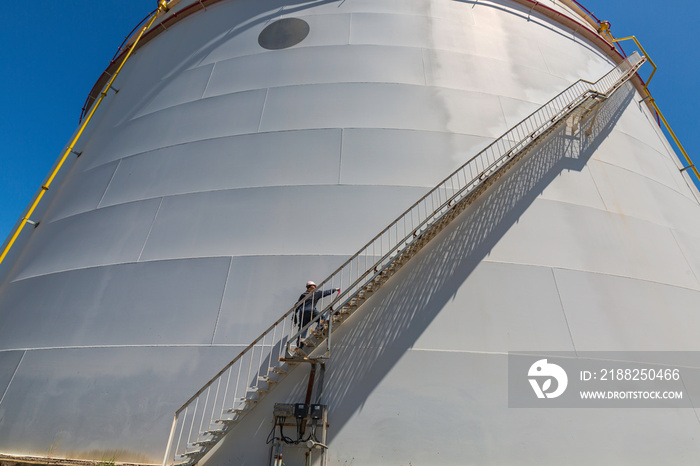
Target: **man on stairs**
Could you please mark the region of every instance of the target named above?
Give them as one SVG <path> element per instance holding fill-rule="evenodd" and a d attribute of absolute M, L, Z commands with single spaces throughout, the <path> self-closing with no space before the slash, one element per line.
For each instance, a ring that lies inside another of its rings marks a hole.
<path fill-rule="evenodd" d="M 339 292 L 341 289 L 335 288 L 324 290 L 316 290 L 317 286 L 313 281 L 306 282 L 306 291 L 301 294 L 298 301 L 302 301 L 295 310 L 294 315 L 294 322 L 298 324 L 300 330 L 318 316 L 319 312 L 317 311 L 316 307 L 321 298 L 328 296 L 335 292 Z M 297 340 L 297 348 L 303 348 L 302 339 L 306 338 L 308 332 L 307 328 L 300 336 Z"/>

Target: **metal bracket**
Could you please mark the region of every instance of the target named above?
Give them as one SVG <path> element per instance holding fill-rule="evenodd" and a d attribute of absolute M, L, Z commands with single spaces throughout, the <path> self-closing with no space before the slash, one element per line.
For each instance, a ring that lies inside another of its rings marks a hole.
<path fill-rule="evenodd" d="M 651 95 L 648 95 L 637 102 L 640 103 L 640 104 L 645 102 L 648 101 L 651 103 L 655 101 Z"/>

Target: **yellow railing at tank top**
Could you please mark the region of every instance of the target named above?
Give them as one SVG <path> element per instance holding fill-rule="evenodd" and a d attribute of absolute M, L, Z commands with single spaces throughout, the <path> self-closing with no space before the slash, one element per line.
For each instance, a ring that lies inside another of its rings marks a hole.
<path fill-rule="evenodd" d="M 688 165 L 680 169 L 681 172 L 688 170 L 692 170 L 695 175 L 700 188 L 700 173 L 668 122 L 659 108 L 656 102 L 648 88 L 652 78 L 656 72 L 658 68 L 647 52 L 635 36 L 630 36 L 617 39 L 612 36 L 608 24 L 604 22 L 601 25 L 601 34 L 605 35 L 612 43 L 617 43 L 629 40 L 633 40 L 646 59 L 653 68 L 652 72 L 644 84 L 643 88 L 645 92 L 644 99 L 654 110 L 685 159 Z"/>
<path fill-rule="evenodd" d="M 16 241 L 24 227 L 27 223 L 37 224 L 30 219 L 32 215 L 67 159 L 69 154 L 74 153 L 74 149 L 76 145 L 100 104 L 105 97 L 110 89 L 114 89 L 113 85 L 121 70 L 143 35 L 151 26 L 160 13 L 168 10 L 168 0 L 159 0 L 158 7 L 146 25 L 142 28 L 114 74 L 105 86 L 87 116 L 82 122 L 68 145 L 65 149 L 32 201 L 24 216 L 20 220 L 12 232 L 10 237 L 0 255 L 0 264 L 1 264 Z"/>

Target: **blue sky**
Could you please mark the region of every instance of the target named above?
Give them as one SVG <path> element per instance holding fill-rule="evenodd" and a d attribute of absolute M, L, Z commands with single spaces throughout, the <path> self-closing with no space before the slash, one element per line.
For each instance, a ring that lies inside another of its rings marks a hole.
<path fill-rule="evenodd" d="M 23 2 L 5 2 L 0 10 L 0 36 L 3 46 L 0 58 L 0 82 L 2 113 L 0 135 L 0 242 L 4 241 L 77 127 L 81 108 L 88 93 L 127 33 L 156 6 L 156 0 L 99 1 L 91 0 L 50 1 L 34 0 Z M 662 7 L 658 0 L 579 0 L 599 18 L 612 22 L 612 32 L 617 37 L 636 36 L 660 68 L 649 87 L 662 110 L 691 156 L 700 163 L 700 135 L 697 128 L 700 117 L 700 94 L 696 74 L 700 69 L 700 62 L 695 54 L 697 19 L 700 13 L 700 3 L 696 0 L 679 0 Z"/>

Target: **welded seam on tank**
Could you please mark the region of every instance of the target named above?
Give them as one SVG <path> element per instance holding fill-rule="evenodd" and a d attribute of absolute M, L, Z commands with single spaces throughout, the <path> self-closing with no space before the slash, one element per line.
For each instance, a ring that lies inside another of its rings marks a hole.
<path fill-rule="evenodd" d="M 339 152 L 338 175 L 338 185 L 342 185 L 342 174 L 343 148 L 344 140 L 345 128 L 341 128 L 340 131 L 340 143 Z"/>
<path fill-rule="evenodd" d="M 682 285 L 664 282 L 660 282 L 655 280 L 618 274 L 607 272 L 589 270 L 573 268 L 557 265 L 536 264 L 510 261 L 501 261 L 490 259 L 483 259 L 482 262 L 486 262 L 494 264 L 512 265 L 532 267 L 543 268 L 548 268 L 554 270 L 560 270 L 580 273 L 591 274 L 624 279 L 648 283 L 700 293 L 700 288 L 692 288 Z"/>
<path fill-rule="evenodd" d="M 457 133 L 449 131 L 442 131 L 426 129 L 419 129 L 392 127 L 362 127 L 352 126 L 350 127 L 321 127 L 286 129 L 233 134 L 200 139 L 190 141 L 180 142 L 121 156 L 90 167 L 87 171 L 93 170 L 118 161 L 146 155 L 155 152 L 191 144 L 205 143 L 207 142 L 230 138 L 257 136 L 263 136 L 269 134 L 279 133 L 300 132 L 327 131 L 343 129 L 358 130 L 376 130 L 399 131 L 410 131 L 422 133 L 429 133 L 459 136 L 464 136 L 484 139 L 485 146 L 497 139 L 496 137 L 467 133 Z M 537 104 L 529 101 L 520 101 L 523 102 Z M 477 153 L 468 155 L 472 156 Z"/>
<path fill-rule="evenodd" d="M 425 52 L 435 51 L 439 53 L 443 52 L 467 58 L 471 57 L 506 64 L 511 67 L 544 72 L 540 67 L 527 64 L 530 62 L 513 63 L 511 59 L 490 55 L 476 53 L 472 51 L 464 51 L 448 48 L 436 47 L 428 48 L 420 46 L 410 45 L 384 44 L 347 44 L 345 45 L 317 45 L 300 47 L 296 49 L 291 49 L 292 52 L 301 53 L 308 50 L 343 48 L 347 47 L 354 48 L 386 49 L 390 51 L 394 49 L 410 49 Z M 202 98 L 189 100 L 164 107 L 130 118 L 128 121 L 134 121 L 157 112 L 203 100 L 229 95 L 259 90 L 264 88 L 245 88 L 237 90 L 205 96 L 205 92 Z M 420 85 L 406 81 L 320 81 L 273 86 L 269 88 L 277 88 L 302 85 L 343 84 L 361 83 L 394 84 L 401 84 L 425 86 L 428 82 L 424 75 L 424 80 Z M 212 64 L 220 64 L 260 56 L 261 52 L 255 52 L 228 58 L 198 66 L 203 67 Z M 550 71 L 547 62 L 543 59 L 548 75 L 569 82 L 568 76 L 562 76 Z M 613 64 L 606 56 L 601 57 L 607 64 Z M 448 89 L 465 90 L 460 88 L 444 87 Z M 538 49 L 544 58 L 538 43 Z M 423 66 L 425 61 L 423 56 Z"/>
<path fill-rule="evenodd" d="M 25 280 L 38 278 L 56 274 L 69 273 L 76 271 L 80 271 L 110 267 L 116 267 L 132 265 L 141 265 L 153 263 L 172 261 L 184 261 L 218 259 L 228 259 L 256 257 L 336 257 L 347 258 L 353 255 L 351 253 L 339 254 L 341 253 L 327 254 L 297 253 L 278 253 L 274 254 L 253 254 L 225 255 L 214 255 L 198 256 L 175 258 L 165 258 L 146 260 L 137 262 L 133 261 L 83 266 L 70 269 L 59 270 L 40 273 L 16 278 L 8 283 L 17 283 Z"/>
<path fill-rule="evenodd" d="M 237 348 L 244 348 L 249 345 L 246 343 L 237 343 L 223 344 L 153 344 L 131 345 L 90 345 L 80 346 L 76 345 L 66 346 L 42 347 L 35 347 L 0 349 L 0 353 L 23 351 L 23 352 L 40 351 L 72 350 L 91 349 L 120 349 L 155 348 Z"/>
<path fill-rule="evenodd" d="M 250 187 L 231 188 L 175 194 L 131 201 L 123 204 L 118 204 L 101 207 L 105 209 L 131 203 L 142 202 L 160 198 L 160 202 L 155 214 L 137 261 L 118 262 L 80 267 L 34 275 L 21 278 L 25 279 L 50 274 L 97 267 L 137 263 L 155 262 L 140 260 L 155 223 L 156 218 L 165 198 L 220 192 L 256 189 L 309 187 L 307 188 L 328 187 L 334 187 L 338 184 L 321 184 L 317 185 L 282 185 Z M 592 179 L 605 208 L 603 209 L 597 207 L 584 205 L 576 203 L 553 199 L 542 199 L 542 201 L 555 202 L 590 209 L 609 214 L 613 214 L 603 200 L 593 176 Z M 416 189 L 427 189 L 431 186 L 399 185 L 372 185 L 343 184 L 339 186 L 354 187 L 393 188 Z M 649 219 L 628 215 L 623 216 L 663 228 L 669 228 L 669 224 L 658 223 Z M 204 256 L 158 259 L 154 261 L 171 260 L 182 260 L 202 258 L 231 257 L 227 256 L 213 255 L 215 256 Z M 641 176 L 661 186 L 679 194 L 686 200 L 686 197 L 664 184 L 634 172 L 630 172 L 636 175 Z M 53 220 L 52 223 L 65 220 L 75 216 L 92 214 L 96 210 L 92 210 Z M 271 254 L 267 255 L 255 254 L 235 256 L 267 256 L 286 255 L 293 256 L 298 254 Z"/>
<path fill-rule="evenodd" d="M 118 169 L 117 165 L 98 205 L 98 209 L 158 198 L 200 193 L 241 189 L 251 189 L 271 187 L 315 186 L 326 186 L 321 184 L 317 185 L 290 184 L 286 185 L 265 185 L 223 188 L 204 191 L 192 191 L 142 198 L 105 206 L 101 206 L 105 195 Z M 143 156 L 150 153 L 173 147 L 221 139 L 240 137 L 257 134 L 266 134 L 275 133 L 279 131 L 267 131 L 262 133 L 250 133 L 212 138 L 177 144 L 147 151 L 117 159 L 120 162 L 129 158 Z M 643 177 L 677 193 L 687 199 L 695 201 L 695 199 L 687 196 L 676 188 L 667 185 L 647 175 L 604 160 L 597 161 L 619 168 L 637 176 Z M 455 135 L 487 139 L 495 139 L 478 135 L 427 130 L 421 130 L 394 128 L 385 128 L 390 131 L 410 131 L 450 135 Z M 279 132 L 304 131 L 320 131 L 338 129 L 342 131 L 346 129 L 363 130 L 368 128 L 329 128 L 284 130 Z M 668 160 L 668 155 L 662 153 L 640 140 L 624 132 L 624 134 L 650 148 L 664 160 Z M 49 223 L 93 211 L 87 210 L 63 217 L 54 219 Z M 372 186 L 425 187 L 424 185 L 370 185 Z M 111 161 L 91 168 L 91 170 L 115 162 Z M 505 114 L 499 98 L 499 103 L 504 119 Z"/>
<path fill-rule="evenodd" d="M 604 164 L 637 176 L 671 191 L 677 194 L 686 200 L 691 202 L 692 204 L 697 205 L 696 199 L 687 195 L 674 186 L 671 186 L 657 179 L 653 178 L 648 175 L 618 164 L 597 158 L 597 162 Z M 593 177 L 595 183 L 595 177 Z M 632 218 L 638 218 L 637 216 Z M 639 218 L 641 220 L 645 220 L 640 218 Z"/>
<path fill-rule="evenodd" d="M 238 188 L 187 193 L 160 197 L 161 201 L 155 214 L 137 261 L 117 262 L 84 266 L 41 273 L 12 280 L 12 283 L 27 279 L 59 273 L 96 268 L 141 263 L 156 262 L 170 260 L 186 260 L 231 257 L 227 255 L 214 255 L 183 257 L 174 257 L 143 261 L 140 260 L 152 231 L 157 216 L 164 199 L 195 194 L 250 189 L 268 189 L 274 187 L 264 186 L 251 188 Z M 542 202 L 548 202 L 564 204 L 593 210 L 611 215 L 620 216 L 646 223 L 665 229 L 670 229 L 669 225 L 655 222 L 651 220 L 630 215 L 617 214 L 606 209 L 553 199 L 541 199 Z M 348 185 L 344 184 L 339 186 L 354 187 L 367 187 L 421 189 L 428 189 L 431 187 L 404 185 L 400 186 L 394 185 Z M 232 257 L 254 257 L 259 256 L 263 257 L 276 256 L 297 256 L 301 254 L 240 254 Z M 322 185 L 304 185 L 276 186 L 280 188 L 291 187 L 337 187 L 337 184 L 324 184 Z M 505 261 L 499 261 L 488 259 L 489 262 L 508 263 L 527 265 L 533 265 L 524 263 Z M 569 270 L 578 270 L 583 272 L 600 273 L 592 270 L 573 269 Z M 86 215 L 95 211 L 94 210 L 75 214 L 76 215 Z M 155 197 L 138 201 L 132 201 L 128 203 L 146 201 L 159 198 Z M 103 207 L 103 209 L 119 206 L 120 204 Z M 655 282 L 672 286 L 680 286 L 669 283 Z M 57 222 L 74 216 L 70 216 L 54 221 Z M 343 256 L 347 254 L 333 254 L 333 256 Z M 607 274 L 615 276 L 626 277 L 623 275 Z M 328 256 L 323 253 L 318 256 Z M 300 255 L 311 255 L 306 253 Z M 679 287 L 686 288 L 684 285 Z M 646 280 L 652 282 L 656 281 Z"/>
<path fill-rule="evenodd" d="M 114 170 L 111 175 L 109 180 L 95 208 L 90 210 L 96 210 L 100 209 L 100 207 L 105 197 L 114 178 L 123 159 L 118 159 Z M 70 216 L 66 217 L 61 217 L 53 219 L 48 223 L 53 223 L 53 222 L 61 219 L 71 217 Z M 108 165 L 107 163 L 103 165 Z M 89 212 L 89 210 L 85 212 Z M 114 162 L 109 162 L 112 163 Z"/>
<path fill-rule="evenodd" d="M 455 87 L 429 85 L 406 82 L 386 81 L 378 80 L 374 81 L 335 81 L 311 83 L 300 83 L 286 84 L 261 88 L 255 88 L 232 91 L 192 100 L 161 108 L 152 112 L 143 114 L 127 121 L 130 125 L 144 118 L 151 117 L 162 112 L 172 112 L 174 108 L 186 113 L 190 110 L 180 108 L 191 105 L 203 105 L 202 102 L 245 94 L 260 93 L 264 88 L 265 94 L 263 110 L 270 90 L 287 89 L 294 91 L 294 88 L 310 87 L 315 88 L 325 88 L 341 86 L 360 86 L 364 88 L 385 86 L 400 87 L 408 87 L 420 89 L 427 89 L 432 92 L 440 90 L 510 99 L 517 102 L 528 103 L 540 107 L 544 102 L 537 102 L 516 97 L 488 92 L 481 90 L 466 89 Z M 211 139 L 247 134 L 265 133 L 278 131 L 272 130 L 261 131 L 258 126 L 258 131 L 250 133 L 239 133 L 215 137 Z M 315 127 L 311 128 L 300 128 L 280 129 L 279 131 L 287 131 L 305 129 L 323 129 L 327 127 Z M 566 80 L 565 76 L 549 75 L 557 79 Z M 138 154 L 138 153 L 123 156 L 122 158 Z M 172 145 L 184 144 L 188 142 L 181 142 Z M 539 67 L 532 70 L 542 71 Z M 150 149 L 142 152 L 148 152 L 156 149 Z M 455 133 L 459 134 L 471 134 L 469 133 Z M 391 128 L 400 129 L 392 126 Z M 118 133 L 119 129 L 114 131 Z"/>
<path fill-rule="evenodd" d="M 2 405 L 2 403 L 11 386 L 14 379 L 26 354 L 27 350 L 22 350 L 24 351 L 13 373 L 12 377 L 11 377 L 3 394 L 0 398 L 0 405 Z M 18 351 L 16 350 L 6 350 L 9 351 Z M 0 350 L 1 353 L 4 350 Z"/>
<path fill-rule="evenodd" d="M 545 66 L 547 70 L 548 73 L 553 76 L 556 76 L 551 70 L 546 56 L 542 51 L 539 41 L 536 41 L 537 48 Z"/>
<path fill-rule="evenodd" d="M 149 230 L 144 241 L 136 262 L 140 262 L 142 256 L 147 244 L 151 234 L 161 207 L 162 206 L 164 197 L 160 197 L 160 201 L 152 220 L 150 225 Z"/>
<path fill-rule="evenodd" d="M 691 272 L 700 286 L 700 278 L 693 267 L 686 254 L 685 248 L 682 246 L 677 236 L 677 232 L 674 228 L 669 228 L 670 232 L 674 239 L 678 248 L 686 263 Z"/>
<path fill-rule="evenodd" d="M 434 352 L 449 353 L 472 354 L 497 355 L 508 355 L 510 352 L 496 351 L 487 351 L 471 350 L 449 349 L 427 348 L 418 348 L 412 347 L 407 349 L 407 351 L 422 352 Z M 338 348 L 346 345 L 338 344 L 337 343 Z"/>
<path fill-rule="evenodd" d="M 223 306 L 230 275 L 233 263 L 233 255 L 229 261 L 229 265 L 227 269 L 227 274 L 225 280 L 219 307 L 210 343 L 210 345 L 213 345 L 218 327 L 219 322 Z"/>
<path fill-rule="evenodd" d="M 445 353 L 468 354 L 484 355 L 505 356 L 514 355 L 533 356 L 533 351 L 520 350 L 508 351 L 487 351 L 450 349 L 428 348 L 408 348 L 406 352 L 426 352 Z M 612 358 L 598 358 L 592 357 L 590 353 L 601 352 L 589 350 L 584 352 L 584 357 L 588 360 L 594 361 L 615 362 L 629 362 L 628 360 Z M 558 351 L 557 358 L 564 359 L 578 359 L 582 357 L 577 354 L 573 355 L 562 354 Z M 687 365 L 674 365 L 672 366 L 683 369 L 697 369 L 699 366 Z M 653 364 L 663 366 L 664 364 L 652 361 L 647 361 Z M 535 351 L 536 354 L 541 354 L 541 351 Z M 337 347 L 345 346 L 347 345 L 337 345 Z"/>
<path fill-rule="evenodd" d="M 68 219 L 78 216 L 86 215 L 90 214 L 107 209 L 116 208 L 121 206 L 125 206 L 130 204 L 134 204 L 142 202 L 146 202 L 150 201 L 164 197 L 163 195 L 140 199 L 130 200 L 120 203 L 107 205 L 95 208 L 91 208 L 79 212 L 75 212 L 65 216 L 58 216 L 53 218 L 49 221 L 45 221 L 45 225 L 53 224 Z"/>
<path fill-rule="evenodd" d="M 516 354 L 527 355 L 532 355 L 532 353 L 528 351 L 491 351 L 469 350 L 453 349 L 431 348 L 420 348 L 412 347 L 405 350 L 409 352 L 426 352 L 445 353 L 468 354 L 484 355 L 505 356 Z M 563 355 L 561 356 L 556 356 L 565 359 L 574 359 L 578 358 L 578 355 L 574 356 Z M 345 346 L 338 344 L 337 347 Z"/>
<path fill-rule="evenodd" d="M 159 199 L 173 198 L 183 196 L 232 191 L 283 188 L 305 188 L 336 187 L 341 186 L 345 187 L 382 188 L 426 189 L 433 189 L 433 185 L 381 184 L 352 184 L 325 183 L 321 184 L 283 184 L 250 186 L 234 187 L 196 191 L 191 191 L 168 194 L 162 194 L 151 197 L 147 197 L 138 199 L 133 199 L 119 203 L 111 204 L 103 206 L 97 209 L 91 209 L 52 219 L 48 224 L 59 222 L 78 216 L 91 214 L 104 209 L 116 208 L 116 207 Z"/>
<path fill-rule="evenodd" d="M 692 396 L 689 397 L 691 406 L 695 415 L 697 421 L 700 423 L 700 415 L 696 406 L 693 400 Z M 689 390 L 684 378 L 682 377 L 681 376 L 680 380 L 682 384 L 684 392 L 687 393 L 691 393 Z"/>
<path fill-rule="evenodd" d="M 663 152 L 652 146 L 648 143 L 631 133 L 620 128 L 616 128 L 615 131 L 629 138 L 650 149 L 657 154 L 661 159 L 667 160 L 670 158 L 675 161 L 681 162 L 674 150 L 670 146 L 666 147 L 666 152 Z M 662 145 L 666 146 L 663 139 L 661 139 Z"/>
<path fill-rule="evenodd" d="M 206 98 L 207 91 L 211 81 L 213 75 L 216 68 L 216 65 L 220 62 L 213 62 L 213 65 L 208 78 L 205 86 L 201 96 L 200 98 L 195 100 L 200 100 Z"/>
<path fill-rule="evenodd" d="M 603 211 L 610 212 L 609 206 L 607 205 L 601 192 L 598 184 L 589 166 L 588 168 L 588 172 L 595 188 L 596 192 L 598 195 L 604 208 Z"/>
<path fill-rule="evenodd" d="M 556 277 L 555 270 L 554 268 L 550 267 L 551 272 L 557 295 L 560 305 L 561 311 L 565 321 L 567 329 L 573 349 L 574 353 L 578 354 L 569 322 L 568 319 L 559 287 Z"/>
<path fill-rule="evenodd" d="M 269 94 L 269 88 L 265 88 L 265 96 L 263 102 L 257 127 L 257 129 L 254 134 L 260 133 L 260 131 L 264 115 L 265 115 L 265 111 Z"/>
<path fill-rule="evenodd" d="M 591 171 L 591 178 L 598 194 L 601 198 L 604 208 L 558 199 L 543 197 L 537 198 L 541 202 L 547 202 L 564 204 L 585 209 L 589 209 L 604 213 L 618 217 L 622 217 L 640 222 L 647 223 L 662 228 L 667 229 L 673 227 L 668 223 L 661 223 L 653 219 L 641 217 L 636 215 L 622 214 L 611 208 L 606 204 L 596 182 L 594 174 Z M 626 171 L 666 189 L 671 193 L 676 193 L 684 200 L 688 201 L 694 208 L 698 204 L 693 199 L 665 184 L 647 176 L 614 164 L 607 164 L 613 167 Z M 602 163 L 607 162 L 598 161 Z"/>
<path fill-rule="evenodd" d="M 509 126 L 508 119 L 508 118 L 504 109 L 503 104 L 501 100 L 501 96 L 498 96 L 498 102 L 501 113 L 502 114 L 504 123 L 507 128 L 511 128 L 514 126 Z"/>

